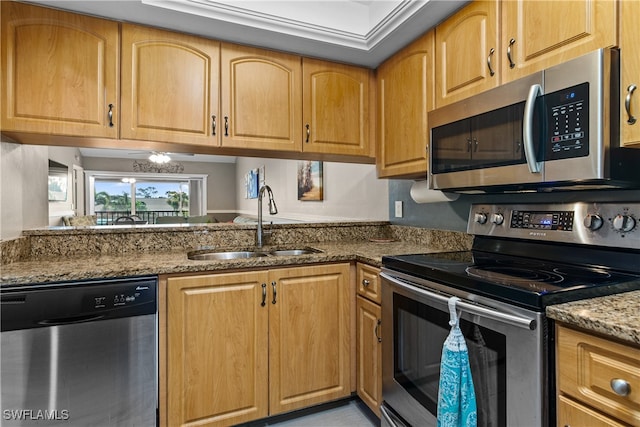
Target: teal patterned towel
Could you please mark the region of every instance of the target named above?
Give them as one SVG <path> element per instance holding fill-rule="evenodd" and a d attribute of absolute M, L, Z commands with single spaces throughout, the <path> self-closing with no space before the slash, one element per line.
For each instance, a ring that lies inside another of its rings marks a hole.
<path fill-rule="evenodd" d="M 470 369 L 468 352 L 464 337 L 459 327 L 459 318 L 454 307 L 459 298 L 453 297 L 449 301 L 449 307 L 451 318 L 450 324 L 452 328 L 444 344 L 442 354 L 438 397 L 437 418 L 438 427 L 477 427 L 477 408 L 473 381 Z"/>

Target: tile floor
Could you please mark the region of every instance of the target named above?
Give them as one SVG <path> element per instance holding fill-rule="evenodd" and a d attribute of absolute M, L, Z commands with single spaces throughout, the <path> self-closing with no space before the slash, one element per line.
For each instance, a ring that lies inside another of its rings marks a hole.
<path fill-rule="evenodd" d="M 380 426 L 380 422 L 364 403 L 357 399 L 348 400 L 324 405 L 319 407 L 296 412 L 272 418 L 258 422 L 243 424 L 242 427 L 354 427 L 376 427 Z"/>

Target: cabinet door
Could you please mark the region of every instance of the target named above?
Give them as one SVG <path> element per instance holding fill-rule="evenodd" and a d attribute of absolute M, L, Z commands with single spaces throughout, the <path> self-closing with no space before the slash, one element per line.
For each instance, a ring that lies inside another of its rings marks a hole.
<path fill-rule="evenodd" d="M 502 59 L 500 54 L 499 37 L 499 6 L 496 0 L 489 1 L 474 1 L 441 24 L 437 26 L 435 31 L 436 43 L 436 78 L 435 83 L 436 107 L 440 107 L 500 85 L 500 63 Z"/>
<path fill-rule="evenodd" d="M 218 113 L 219 55 L 219 43 L 198 37 L 134 25 L 122 24 L 122 116 L 121 137 L 125 138 L 194 144 L 217 145 L 219 129 L 213 129 L 214 118 Z"/>
<path fill-rule="evenodd" d="M 270 307 L 269 330 L 270 414 L 272 415 L 348 396 L 350 392 L 350 317 L 349 264 L 336 264 L 283 269 L 270 271 L 271 302 Z"/>
<path fill-rule="evenodd" d="M 424 177 L 427 169 L 427 151 L 428 137 L 427 114 L 434 106 L 434 31 L 429 32 L 393 56 L 379 67 L 377 76 L 378 98 L 378 147 L 377 168 L 379 177 Z"/>
<path fill-rule="evenodd" d="M 501 77 L 503 82 L 510 81 L 579 56 L 600 48 L 617 45 L 617 23 L 616 12 L 617 2 L 605 0 L 538 1 L 518 0 L 502 2 L 502 15 L 503 21 L 502 42 L 503 56 Z M 511 61 L 507 57 L 507 49 L 510 49 Z"/>
<path fill-rule="evenodd" d="M 358 263 L 356 272 L 357 288 L 357 293 L 379 304 L 381 303 L 381 282 L 379 277 L 380 269 L 366 264 Z"/>
<path fill-rule="evenodd" d="M 621 143 L 625 145 L 633 144 L 640 148 L 640 31 L 638 31 L 638 17 L 640 17 L 640 1 L 621 1 L 621 37 L 620 41 L 621 57 L 621 127 Z M 629 97 L 629 112 L 627 112 L 625 102 L 628 95 Z M 629 89 L 632 84 L 636 88 L 630 96 Z M 635 119 L 630 119 L 630 114 Z"/>
<path fill-rule="evenodd" d="M 75 136 L 85 136 L 114 138 L 118 137 L 118 86 L 119 30 L 116 22 L 7 1 L 1 1 L 2 104 L 0 108 L 2 131 L 18 131 Z"/>
<path fill-rule="evenodd" d="M 266 285 L 267 273 L 247 272 L 186 277 L 168 279 L 168 297 L 167 330 L 168 338 L 167 361 L 167 376 L 168 426 L 226 426 L 268 416 L 268 305 L 261 306 L 263 283 Z"/>
<path fill-rule="evenodd" d="M 373 303 L 362 297 L 357 296 L 357 391 L 358 395 L 369 408 L 380 418 L 380 406 L 382 402 L 382 373 L 381 332 L 381 306 Z"/>
<path fill-rule="evenodd" d="M 371 74 L 368 69 L 304 58 L 303 63 L 303 138 L 305 142 L 302 149 L 306 152 L 353 155 L 371 156 L 369 130 L 369 124 L 373 118 L 369 116 L 369 89 Z"/>
<path fill-rule="evenodd" d="M 297 56 L 234 45 L 223 44 L 221 55 L 221 78 L 222 146 L 272 150 L 301 151 L 302 95 L 301 58 Z"/>
<path fill-rule="evenodd" d="M 600 427 L 624 427 L 625 425 L 614 420 L 600 413 L 578 403 L 564 396 L 558 396 L 557 426 L 577 426 Z"/>

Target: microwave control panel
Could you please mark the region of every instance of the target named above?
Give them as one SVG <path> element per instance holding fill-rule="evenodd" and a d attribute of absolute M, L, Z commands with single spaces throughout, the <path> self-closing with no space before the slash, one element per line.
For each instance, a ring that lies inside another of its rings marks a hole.
<path fill-rule="evenodd" d="M 553 160 L 589 156 L 589 131 L 588 127 L 589 119 L 589 83 L 584 83 L 573 87 L 543 95 L 543 102 L 547 117 L 548 132 L 545 147 L 545 160 Z"/>
<path fill-rule="evenodd" d="M 519 239 L 562 242 L 625 248 L 640 248 L 640 202 L 622 203 L 579 203 L 533 204 L 472 204 L 466 231 L 472 235 Z"/>

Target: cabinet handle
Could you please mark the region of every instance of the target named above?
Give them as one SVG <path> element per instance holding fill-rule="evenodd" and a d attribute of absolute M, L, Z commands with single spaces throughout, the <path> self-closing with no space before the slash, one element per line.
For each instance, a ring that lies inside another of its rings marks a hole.
<path fill-rule="evenodd" d="M 507 49 L 507 56 L 510 66 L 510 68 L 514 68 L 515 67 L 515 63 L 512 61 L 511 52 L 511 46 L 517 41 L 513 38 L 511 38 L 509 42 L 509 45 Z"/>
<path fill-rule="evenodd" d="M 368 287 L 370 285 L 370 281 L 366 279 L 363 279 L 362 282 L 362 284 L 364 287 Z"/>
<path fill-rule="evenodd" d="M 382 343 L 382 339 L 379 335 L 379 330 L 381 323 L 381 319 L 377 319 L 376 325 L 374 331 L 375 336 L 376 336 L 378 343 Z"/>
<path fill-rule="evenodd" d="M 306 143 L 309 143 L 310 135 L 310 125 L 308 124 L 305 125 L 306 131 Z"/>
<path fill-rule="evenodd" d="M 262 289 L 262 298 L 261 305 L 263 308 L 266 304 L 266 298 L 267 294 L 266 287 L 267 287 L 266 283 L 264 283 L 261 285 Z"/>
<path fill-rule="evenodd" d="M 630 384 L 626 380 L 617 378 L 613 378 L 610 382 L 610 386 L 615 393 L 620 396 L 627 396 L 630 394 L 631 390 Z"/>
<path fill-rule="evenodd" d="M 636 85 L 632 84 L 628 86 L 627 91 L 628 92 L 625 98 L 625 109 L 628 116 L 627 122 L 630 126 L 636 123 L 636 119 L 631 113 L 631 99 L 633 92 L 637 89 Z"/>
<path fill-rule="evenodd" d="M 276 304 L 277 291 L 276 288 L 276 281 L 272 281 L 271 286 L 272 284 L 273 296 L 272 304 Z"/>
<path fill-rule="evenodd" d="M 471 138 L 467 138 L 466 140 L 467 144 L 467 152 L 471 152 L 472 141 Z"/>
<path fill-rule="evenodd" d="M 109 123 L 109 127 L 113 127 L 114 126 L 113 119 L 113 104 L 108 104 L 109 109 L 108 113 Z"/>
<path fill-rule="evenodd" d="M 478 146 L 479 144 L 477 138 L 474 137 L 472 141 L 473 141 L 473 151 L 476 152 L 478 151 Z"/>
<path fill-rule="evenodd" d="M 494 76 L 495 73 L 492 67 L 492 64 L 491 59 L 494 53 L 495 53 L 495 49 L 493 48 L 491 48 L 489 54 L 487 58 L 487 65 L 490 72 L 490 76 Z"/>
<path fill-rule="evenodd" d="M 212 136 L 215 136 L 216 134 L 216 115 L 212 115 Z"/>
<path fill-rule="evenodd" d="M 225 123 L 224 124 L 225 133 L 224 136 L 229 136 L 228 134 L 229 124 L 229 120 L 228 116 L 225 116 L 224 119 Z"/>

